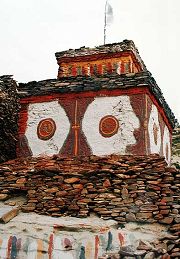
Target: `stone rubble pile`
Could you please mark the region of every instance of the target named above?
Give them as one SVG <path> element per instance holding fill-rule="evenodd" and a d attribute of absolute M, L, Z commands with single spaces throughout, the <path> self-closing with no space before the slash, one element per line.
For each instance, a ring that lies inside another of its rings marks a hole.
<path fill-rule="evenodd" d="M 16 157 L 16 153 L 17 131 L 18 125 L 17 123 L 19 108 L 19 103 L 18 101 L 16 84 L 12 77 L 8 75 L 4 76 L 0 76 L 0 162 L 2 162 Z"/>
<path fill-rule="evenodd" d="M 69 158 L 55 156 L 51 157 L 18 159 L 4 163 L 0 165 L 0 172 L 1 198 L 6 199 L 17 192 L 27 192 L 28 203 L 23 207 L 23 211 L 34 211 L 41 214 L 56 216 L 68 215 L 82 217 L 87 217 L 90 212 L 95 212 L 101 217 L 105 219 L 114 219 L 121 223 L 137 221 L 150 223 L 157 222 L 169 225 L 173 223 L 179 227 L 180 225 L 179 206 L 179 186 L 180 172 L 174 168 L 167 167 L 163 157 L 157 155 L 143 156 L 117 156 L 115 155 L 104 157 L 89 156 L 91 157 Z"/>
<path fill-rule="evenodd" d="M 150 243 L 150 242 L 140 240 L 139 243 L 138 247 L 135 248 L 133 245 L 126 246 L 122 246 L 120 249 L 119 253 L 115 252 L 109 252 L 105 254 L 105 255 L 98 258 L 99 259 L 128 259 L 132 258 L 139 259 L 168 259 L 173 258 L 177 259 L 180 258 L 180 249 L 179 245 L 180 243 L 180 239 L 178 235 L 173 235 L 169 234 L 160 239 Z"/>

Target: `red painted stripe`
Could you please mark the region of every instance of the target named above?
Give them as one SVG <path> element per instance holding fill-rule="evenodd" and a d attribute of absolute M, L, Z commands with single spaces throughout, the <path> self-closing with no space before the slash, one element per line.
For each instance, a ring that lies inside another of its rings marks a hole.
<path fill-rule="evenodd" d="M 90 65 L 90 75 L 94 75 L 94 65 Z"/>
<path fill-rule="evenodd" d="M 49 238 L 49 245 L 48 249 L 49 259 L 52 259 L 53 245 L 53 234 L 51 234 Z"/>
<path fill-rule="evenodd" d="M 11 251 L 12 245 L 12 239 L 13 239 L 11 235 L 8 241 L 7 252 L 7 258 L 10 258 Z"/>
<path fill-rule="evenodd" d="M 77 67 L 73 66 L 72 69 L 72 76 L 77 76 Z"/>
<path fill-rule="evenodd" d="M 95 250 L 94 259 L 98 259 L 99 243 L 99 238 L 97 234 L 95 237 Z"/>
<path fill-rule="evenodd" d="M 125 64 L 122 60 L 120 68 L 120 73 L 123 74 L 125 73 Z"/>
<path fill-rule="evenodd" d="M 124 236 L 120 233 L 118 233 L 118 237 L 120 242 L 120 246 L 123 246 L 125 242 L 124 240 Z"/>
<path fill-rule="evenodd" d="M 102 75 L 103 73 L 102 64 L 98 64 L 98 74 Z"/>
<path fill-rule="evenodd" d="M 107 65 L 107 71 L 110 75 L 112 72 L 112 66 L 111 62 L 108 62 Z"/>
<path fill-rule="evenodd" d="M 87 75 L 86 69 L 83 65 L 82 70 L 82 74 L 83 76 Z"/>

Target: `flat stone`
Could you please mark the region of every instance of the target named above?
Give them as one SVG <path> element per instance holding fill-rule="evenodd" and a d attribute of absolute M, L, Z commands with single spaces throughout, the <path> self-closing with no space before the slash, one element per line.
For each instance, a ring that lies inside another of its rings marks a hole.
<path fill-rule="evenodd" d="M 56 187 L 48 189 L 46 189 L 45 192 L 50 193 L 55 193 L 59 191 L 60 190 Z"/>
<path fill-rule="evenodd" d="M 129 245 L 130 246 L 124 246 L 120 247 L 120 249 L 119 253 L 124 256 L 134 256 L 135 254 L 135 248 L 133 246 Z"/>
<path fill-rule="evenodd" d="M 139 250 L 151 250 L 152 248 L 152 247 L 148 242 L 140 240 L 139 243 L 138 247 L 136 248 Z"/>
<path fill-rule="evenodd" d="M 73 184 L 73 188 L 76 189 L 83 189 L 83 185 L 81 184 Z"/>
<path fill-rule="evenodd" d="M 64 179 L 64 182 L 70 184 L 71 183 L 75 183 L 80 181 L 80 179 L 75 177 L 70 178 Z"/>
<path fill-rule="evenodd" d="M 173 257 L 180 258 L 180 252 L 173 252 L 172 254 L 171 252 L 171 257 Z"/>
<path fill-rule="evenodd" d="M 0 221 L 4 223 L 7 223 L 8 222 L 13 218 L 19 213 L 19 208 L 5 207 L 1 207 L 0 210 Z"/>
<path fill-rule="evenodd" d="M 128 213 L 127 215 L 126 213 L 126 218 L 127 222 L 132 222 L 136 221 L 136 217 L 134 213 Z"/>
<path fill-rule="evenodd" d="M 155 256 L 154 252 L 151 252 L 147 253 L 144 257 L 144 259 L 154 259 L 155 257 Z"/>
<path fill-rule="evenodd" d="M 17 180 L 16 183 L 19 184 L 23 184 L 27 181 L 26 178 L 21 178 Z"/>
<path fill-rule="evenodd" d="M 140 208 L 140 210 L 145 211 L 153 211 L 158 210 L 158 206 L 156 205 L 148 204 L 146 205 L 142 205 Z"/>
<path fill-rule="evenodd" d="M 170 229 L 170 230 L 175 231 L 180 231 L 180 224 L 174 224 Z"/>
<path fill-rule="evenodd" d="M 2 201 L 7 200 L 9 196 L 7 195 L 9 194 L 0 194 L 0 201 Z"/>
<path fill-rule="evenodd" d="M 150 212 L 145 213 L 147 212 L 140 212 L 136 214 L 136 218 L 139 219 L 147 219 L 152 218 L 152 213 Z"/>
<path fill-rule="evenodd" d="M 171 217 L 166 217 L 164 218 L 158 222 L 165 224 L 171 224 L 173 222 L 173 218 Z"/>

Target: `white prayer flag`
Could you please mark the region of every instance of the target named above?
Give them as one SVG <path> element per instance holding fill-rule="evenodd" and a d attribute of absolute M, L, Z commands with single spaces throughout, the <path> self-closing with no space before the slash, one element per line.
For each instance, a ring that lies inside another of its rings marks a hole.
<path fill-rule="evenodd" d="M 109 26 L 113 21 L 113 9 L 111 5 L 110 5 L 108 1 L 106 3 L 106 25 Z"/>

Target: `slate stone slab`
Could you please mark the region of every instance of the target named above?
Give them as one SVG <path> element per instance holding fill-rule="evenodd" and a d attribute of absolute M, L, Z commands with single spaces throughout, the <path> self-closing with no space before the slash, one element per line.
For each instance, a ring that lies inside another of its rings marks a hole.
<path fill-rule="evenodd" d="M 20 209 L 16 207 L 4 206 L 2 207 L 1 205 L 0 210 L 0 222 L 2 223 L 6 223 L 8 222 L 18 214 L 19 210 Z"/>

